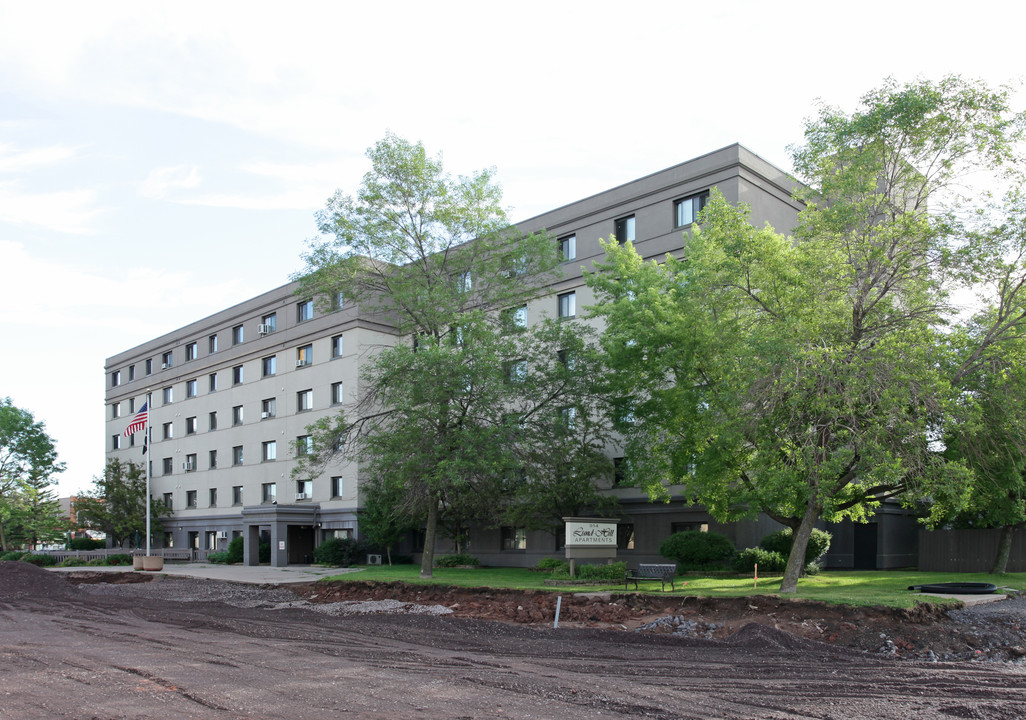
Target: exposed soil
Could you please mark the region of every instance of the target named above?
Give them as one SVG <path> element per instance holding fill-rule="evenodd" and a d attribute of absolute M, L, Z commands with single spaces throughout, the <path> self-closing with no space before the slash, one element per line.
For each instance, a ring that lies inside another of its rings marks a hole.
<path fill-rule="evenodd" d="M 713 601 L 627 594 L 595 597 L 563 596 L 559 630 L 553 629 L 554 594 L 342 583 L 263 587 L 136 573 L 102 576 L 102 584 L 76 586 L 64 577 L 23 563 L 0 563 L 0 718 L 360 718 L 747 718 L 1026 718 L 1026 667 L 1019 662 L 897 660 L 930 651 L 998 657 L 1002 632 L 1022 643 L 1020 600 L 1003 602 L 1004 610 L 945 612 L 933 605 L 906 612 L 874 608 L 861 610 L 767 597 Z M 340 615 L 312 610 L 377 604 L 391 611 Z M 410 614 L 410 602 L 446 615 Z M 96 582 L 95 574 L 74 574 L 75 582 Z M 944 634 L 959 637 L 939 645 Z"/>

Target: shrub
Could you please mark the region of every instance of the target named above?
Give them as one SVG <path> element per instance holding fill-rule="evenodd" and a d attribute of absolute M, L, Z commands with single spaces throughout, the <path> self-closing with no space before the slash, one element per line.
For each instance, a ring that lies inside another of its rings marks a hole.
<path fill-rule="evenodd" d="M 568 560 L 556 558 L 541 558 L 537 564 L 537 570 L 554 571 L 562 569 L 566 569 L 568 573 L 569 565 Z"/>
<path fill-rule="evenodd" d="M 77 557 L 67 557 L 57 565 L 60 567 L 74 567 L 85 566 L 87 561 L 85 559 Z"/>
<path fill-rule="evenodd" d="M 215 564 L 228 564 L 229 560 L 229 552 L 225 551 L 221 551 L 219 552 L 210 552 L 207 556 L 207 562 Z"/>
<path fill-rule="evenodd" d="M 27 554 L 23 551 L 10 551 L 0 555 L 0 561 L 17 561 Z"/>
<path fill-rule="evenodd" d="M 314 551 L 314 559 L 316 563 L 340 567 L 348 567 L 355 563 L 364 549 L 363 544 L 352 538 L 332 538 L 319 545 Z"/>
<path fill-rule="evenodd" d="M 57 560 L 53 555 L 45 554 L 33 554 L 29 553 L 24 555 L 21 560 L 41 567 L 46 566 L 53 566 L 57 564 Z"/>
<path fill-rule="evenodd" d="M 576 575 L 577 579 L 588 580 L 609 580 L 622 581 L 626 571 L 627 563 L 622 561 L 603 565 L 595 564 L 589 564 L 576 567 Z"/>
<path fill-rule="evenodd" d="M 662 542 L 658 552 L 665 558 L 675 560 L 682 571 L 708 569 L 721 566 L 735 555 L 734 545 L 730 539 L 718 533 L 693 530 L 675 533 Z"/>
<path fill-rule="evenodd" d="M 227 548 L 227 558 L 226 563 L 231 564 L 242 563 L 244 559 L 244 539 L 241 535 L 232 539 Z"/>
<path fill-rule="evenodd" d="M 87 566 L 106 566 L 107 562 L 106 558 L 102 557 L 98 557 L 87 560 L 85 564 Z"/>
<path fill-rule="evenodd" d="M 106 557 L 104 564 L 110 566 L 124 566 L 133 564 L 133 560 L 131 554 L 114 554 Z"/>
<path fill-rule="evenodd" d="M 95 540 L 87 537 L 85 538 L 74 538 L 69 543 L 69 549 L 74 550 L 86 551 L 93 550 L 102 549 L 106 547 L 106 540 Z"/>
<path fill-rule="evenodd" d="M 784 571 L 787 560 L 785 556 L 777 552 L 757 547 L 755 548 L 747 548 L 734 557 L 731 563 L 732 569 L 739 573 L 751 573 L 754 569 L 754 565 L 758 564 L 760 571 L 766 573 L 778 573 Z"/>
<path fill-rule="evenodd" d="M 391 561 L 393 565 L 402 564 L 413 564 L 413 557 L 410 555 L 402 555 L 393 554 L 391 557 Z M 387 558 L 383 555 L 383 561 L 387 563 Z"/>
<path fill-rule="evenodd" d="M 480 564 L 477 558 L 465 553 L 459 554 L 438 556 L 434 561 L 435 567 L 444 568 L 449 568 L 461 566 L 477 566 Z"/>
<path fill-rule="evenodd" d="M 806 551 L 805 560 L 806 565 L 817 563 L 829 548 L 832 538 L 831 533 L 818 529 L 813 529 Z M 763 538 L 760 542 L 760 547 L 767 550 L 777 552 L 785 558 L 789 558 L 792 542 L 792 528 L 785 528 Z"/>
<path fill-rule="evenodd" d="M 271 546 L 269 542 L 265 543 L 260 543 L 258 547 L 258 561 L 261 563 L 270 563 L 271 550 Z"/>

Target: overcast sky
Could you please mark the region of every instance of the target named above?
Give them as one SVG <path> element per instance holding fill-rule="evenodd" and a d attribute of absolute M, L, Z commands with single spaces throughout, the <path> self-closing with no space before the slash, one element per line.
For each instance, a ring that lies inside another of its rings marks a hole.
<path fill-rule="evenodd" d="M 313 214 L 338 187 L 352 193 L 369 166 L 363 152 L 388 130 L 442 153 L 448 170 L 459 174 L 494 165 L 513 219 L 523 219 L 738 141 L 769 161 L 790 170 L 787 145 L 800 142 L 804 119 L 814 114 L 817 100 L 853 110 L 859 97 L 891 75 L 903 81 L 955 72 L 996 83 L 1017 82 L 1025 73 L 1021 34 L 1026 11 L 1016 3 L 890 2 L 828 3 L 727 2 L 380 2 L 35 2 L 0 0 L 0 391 L 46 424 L 67 467 L 59 486 L 61 496 L 87 488 L 104 462 L 104 364 L 105 358 L 287 282 L 315 228 Z"/>

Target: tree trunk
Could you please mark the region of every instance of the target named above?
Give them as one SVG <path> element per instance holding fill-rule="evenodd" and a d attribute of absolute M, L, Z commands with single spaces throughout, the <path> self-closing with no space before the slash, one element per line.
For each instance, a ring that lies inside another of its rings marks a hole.
<path fill-rule="evenodd" d="M 434 493 L 430 493 L 428 499 L 428 506 L 427 519 L 425 531 L 425 542 L 422 557 L 420 576 L 422 578 L 432 578 L 435 540 L 437 532 L 438 516 L 438 499 Z"/>
<path fill-rule="evenodd" d="M 1004 575 L 1006 573 L 1013 537 L 1020 525 L 1006 525 L 1001 528 L 1001 532 L 997 551 L 993 565 L 990 571 L 991 574 Z"/>
<path fill-rule="evenodd" d="M 780 588 L 782 594 L 792 594 L 797 592 L 797 583 L 804 570 L 806 550 L 815 523 L 819 518 L 822 509 L 817 505 L 810 502 L 807 506 L 801 522 L 796 531 L 793 531 L 791 550 Z"/>

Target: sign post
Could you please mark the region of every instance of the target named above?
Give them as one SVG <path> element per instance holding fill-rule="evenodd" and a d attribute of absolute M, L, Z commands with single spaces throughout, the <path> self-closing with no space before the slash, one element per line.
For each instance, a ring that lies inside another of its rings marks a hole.
<path fill-rule="evenodd" d="M 589 517 L 564 517 L 566 531 L 565 540 L 565 557 L 570 561 L 570 576 L 575 578 L 576 559 L 600 559 L 615 560 L 617 553 L 617 519 Z"/>

